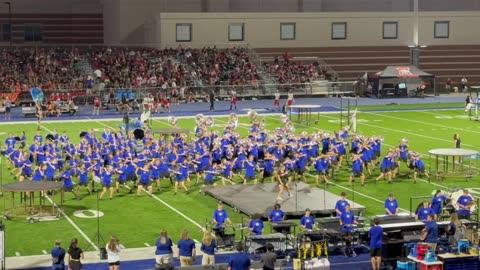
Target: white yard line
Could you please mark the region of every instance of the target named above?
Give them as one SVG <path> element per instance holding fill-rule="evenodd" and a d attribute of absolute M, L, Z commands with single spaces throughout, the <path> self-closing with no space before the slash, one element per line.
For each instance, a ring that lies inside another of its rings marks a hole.
<path fill-rule="evenodd" d="M 357 191 L 352 188 L 350 188 L 340 185 L 336 183 L 331 183 L 334 185 L 345 190 L 351 191 L 353 193 L 357 194 L 361 196 L 377 202 L 384 204 L 384 203 L 385 202 L 380 200 L 365 194 Z M 405 212 L 409 213 L 411 212 L 407 210 L 402 208 L 398 208 Z M 313 177 L 315 175 L 313 175 L 309 173 L 305 173 Z M 225 121 L 218 120 L 216 121 L 223 122 Z M 248 131 L 248 129 L 244 127 L 239 127 L 245 129 L 247 129 Z"/>
<path fill-rule="evenodd" d="M 429 183 L 436 186 L 441 188 L 448 189 L 449 187 L 435 183 L 430 181 L 430 182 L 426 180 L 421 179 L 417 179 L 417 180 L 422 181 L 426 183 Z M 388 146 L 390 147 L 394 147 L 396 146 L 385 143 L 382 143 L 382 145 Z M 338 119 L 333 117 L 323 115 L 322 117 L 334 119 Z M 418 153 L 425 156 L 425 155 L 429 155 L 428 154 L 422 153 L 417 151 L 417 153 Z M 332 132 L 333 133 L 334 131 L 323 129 L 326 131 Z M 319 130 L 321 129 L 313 127 L 312 128 Z M 297 125 L 305 126 L 306 125 L 298 124 Z"/>
<path fill-rule="evenodd" d="M 452 127 L 438 124 L 435 124 L 428 122 L 404 118 L 391 116 L 379 113 L 365 112 L 360 112 L 364 114 L 369 114 L 382 117 L 387 118 L 414 123 L 418 123 L 419 124 L 433 126 L 443 128 L 452 129 L 450 128 Z M 466 129 L 462 128 L 456 128 L 454 129 L 458 130 L 475 133 L 480 134 L 480 132 Z M 425 113 L 437 115 L 441 115 L 442 114 L 437 114 L 425 112 L 421 112 L 424 113 Z M 365 123 L 361 123 L 359 124 L 363 124 Z"/>
<path fill-rule="evenodd" d="M 68 217 L 65 212 L 58 207 L 58 205 L 51 200 L 50 197 L 46 196 L 45 197 L 52 205 L 58 209 L 58 210 L 65 218 L 80 234 L 94 249 L 98 251 L 99 249 L 93 242 L 73 221 L 73 220 Z M 41 125 L 42 129 L 44 129 L 52 133 L 54 131 L 52 131 L 44 126 L 45 125 Z"/>
<path fill-rule="evenodd" d="M 168 208 L 175 212 L 182 217 L 189 221 L 193 224 L 198 227 L 202 230 L 206 230 L 205 228 L 195 221 L 189 217 L 184 214 L 180 211 L 169 204 L 163 200 L 157 197 L 156 195 L 152 194 L 151 197 L 155 199 L 161 203 Z M 100 124 L 110 128 L 114 129 L 113 127 L 106 124 L 100 122 L 100 121 L 92 120 Z M 148 194 L 148 192 L 144 190 L 143 191 Z M 159 120 L 154 120 L 157 121 Z"/>
<path fill-rule="evenodd" d="M 57 209 L 65 218 L 80 234 L 88 243 L 90 245 L 97 251 L 99 250 L 99 249 L 87 235 L 76 225 L 72 219 L 71 220 L 62 209 L 58 207 L 58 205 L 52 201 L 50 197 L 46 196 L 45 197 L 53 206 L 57 208 Z"/>
<path fill-rule="evenodd" d="M 151 194 L 150 196 L 161 203 L 168 208 L 175 212 L 179 215 L 193 224 L 199 228 L 203 231 L 207 230 L 206 229 L 198 223 L 175 208 L 161 199 L 156 196 L 157 195 Z M 144 190 L 143 191 L 148 194 L 148 192 Z"/>

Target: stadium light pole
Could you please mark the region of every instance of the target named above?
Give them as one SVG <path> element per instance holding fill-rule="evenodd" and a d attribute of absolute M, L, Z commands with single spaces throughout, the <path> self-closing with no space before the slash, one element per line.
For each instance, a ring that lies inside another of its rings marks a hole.
<path fill-rule="evenodd" d="M 8 13 L 9 29 L 9 42 L 10 48 L 12 45 L 12 36 L 13 38 L 12 29 L 12 17 L 11 2 L 8 1 L 3 3 L 8 6 L 8 10 L 9 14 Z"/>

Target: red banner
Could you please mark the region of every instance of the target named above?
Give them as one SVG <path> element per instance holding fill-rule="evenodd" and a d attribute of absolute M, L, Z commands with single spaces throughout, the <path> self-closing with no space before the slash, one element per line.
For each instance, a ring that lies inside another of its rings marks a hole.
<path fill-rule="evenodd" d="M 9 98 L 9 99 L 12 103 L 15 102 L 19 95 L 19 93 L 0 93 L 0 98 L 4 99 Z"/>

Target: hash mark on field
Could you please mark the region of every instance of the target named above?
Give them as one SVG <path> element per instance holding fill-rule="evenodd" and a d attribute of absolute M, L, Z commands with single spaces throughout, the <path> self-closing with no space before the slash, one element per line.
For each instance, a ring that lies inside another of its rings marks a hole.
<path fill-rule="evenodd" d="M 121 244 L 119 245 L 121 249 L 126 249 L 124 248 L 126 247 Z"/>
<path fill-rule="evenodd" d="M 200 242 L 198 240 L 194 239 L 193 239 L 196 244 L 200 244 Z"/>
<path fill-rule="evenodd" d="M 150 247 L 150 244 L 146 243 L 143 244 L 147 247 Z"/>
<path fill-rule="evenodd" d="M 17 257 L 21 256 L 19 252 L 15 252 L 15 254 Z"/>
<path fill-rule="evenodd" d="M 42 250 L 42 253 L 46 255 L 47 254 L 48 254 L 46 250 Z"/>

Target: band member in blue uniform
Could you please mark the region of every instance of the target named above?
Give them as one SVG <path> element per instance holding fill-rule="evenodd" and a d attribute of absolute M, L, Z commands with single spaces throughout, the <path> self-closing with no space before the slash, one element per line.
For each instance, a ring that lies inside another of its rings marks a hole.
<path fill-rule="evenodd" d="M 467 189 L 463 190 L 463 195 L 460 196 L 457 200 L 456 204 L 458 207 L 458 215 L 460 219 L 469 219 L 470 217 L 471 212 L 471 208 L 474 204 L 473 198 L 469 193 Z"/>
<path fill-rule="evenodd" d="M 285 216 L 284 212 L 281 209 L 281 205 L 277 203 L 278 204 L 275 204 L 274 208 L 270 213 L 268 219 L 273 223 L 275 223 L 280 222 L 284 220 Z"/>
<path fill-rule="evenodd" d="M 345 211 L 346 206 L 348 203 L 347 199 L 346 198 L 347 195 L 344 191 L 343 193 L 342 191 L 340 201 L 339 199 L 336 203 L 335 209 L 337 218 L 338 217 L 341 217 L 342 213 L 346 212 Z"/>
<path fill-rule="evenodd" d="M 393 193 L 390 193 L 387 200 L 385 201 L 384 205 L 386 213 L 385 214 L 390 216 L 393 215 L 397 215 L 399 210 L 399 206 L 397 201 Z"/>
<path fill-rule="evenodd" d="M 363 172 L 363 162 L 361 159 L 361 155 L 353 155 L 352 165 L 352 169 L 351 174 L 349 180 L 349 185 L 352 185 L 352 183 L 356 177 L 360 177 L 362 187 L 365 183 L 365 176 Z"/>
<path fill-rule="evenodd" d="M 416 219 L 423 222 L 427 221 L 429 215 L 435 215 L 433 209 L 430 207 L 429 202 L 428 200 L 424 200 L 423 203 L 422 207 L 419 208 L 417 212 Z"/>
<path fill-rule="evenodd" d="M 254 235 L 262 235 L 264 230 L 264 225 L 260 215 L 256 214 L 250 222 L 249 227 L 250 233 Z"/>
<path fill-rule="evenodd" d="M 372 270 L 380 270 L 381 268 L 382 249 L 383 229 L 380 225 L 379 227 L 380 221 L 378 218 L 374 218 L 373 222 L 374 226 L 370 228 L 369 232 L 370 242 L 370 254 L 371 260 Z"/>
<path fill-rule="evenodd" d="M 114 190 L 113 186 L 112 179 L 114 172 L 114 170 L 112 166 L 108 166 L 108 167 L 102 169 L 102 191 L 100 195 L 100 199 L 102 199 L 108 188 L 109 192 L 109 197 L 111 201 L 113 198 Z"/>
<path fill-rule="evenodd" d="M 307 208 L 303 217 L 301 218 L 300 223 L 301 227 L 306 230 L 312 230 L 315 224 L 315 220 L 312 215 L 311 217 L 311 212 L 309 208 Z"/>
<path fill-rule="evenodd" d="M 340 218 L 340 224 L 342 227 L 342 231 L 345 235 L 345 245 L 346 243 L 345 254 L 348 256 L 356 256 L 356 255 L 352 247 L 352 233 L 356 224 L 358 224 L 357 220 L 355 218 L 354 214 L 351 210 L 350 204 L 347 204 L 345 208 L 345 212 L 343 212 Z"/>
<path fill-rule="evenodd" d="M 441 214 L 442 214 L 443 205 L 445 202 L 447 198 L 444 196 L 441 190 L 437 190 L 431 202 L 431 207 L 433 211 L 437 218 L 437 220 L 439 219 Z"/>
<path fill-rule="evenodd" d="M 150 178 L 150 172 L 148 164 L 147 164 L 142 167 L 137 167 L 137 171 L 136 172 L 138 176 L 139 174 L 139 181 L 137 189 L 137 196 L 140 196 L 141 190 L 146 189 L 148 193 L 148 195 L 152 195 L 152 188 Z"/>

